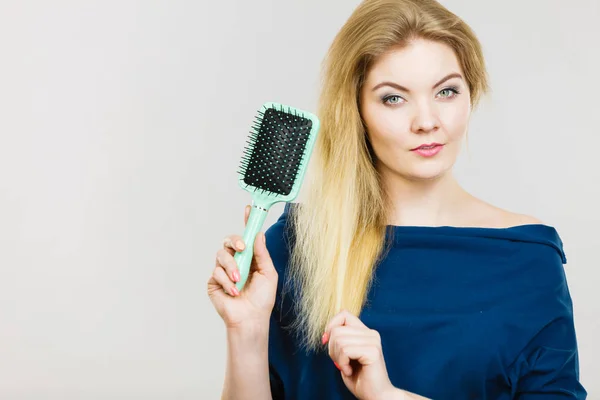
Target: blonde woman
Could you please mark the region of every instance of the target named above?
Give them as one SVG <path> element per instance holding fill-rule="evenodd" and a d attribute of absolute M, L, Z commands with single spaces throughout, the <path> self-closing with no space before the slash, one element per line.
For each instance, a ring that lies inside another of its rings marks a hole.
<path fill-rule="evenodd" d="M 502 210 L 469 194 L 454 179 L 452 169 L 466 134 L 471 113 L 488 86 L 481 46 L 471 29 L 459 18 L 434 0 L 367 0 L 361 3 L 335 38 L 326 59 L 318 114 L 321 128 L 305 186 L 306 200 L 288 205 L 278 221 L 256 240 L 251 278 L 240 294 L 233 284 L 240 278 L 232 255 L 244 246 L 240 235 L 227 236 L 207 286 L 210 298 L 227 326 L 228 353 L 223 399 L 416 399 L 584 399 L 587 394 L 579 382 L 577 346 L 571 300 L 562 265 L 566 262 L 560 237 L 554 228 L 528 216 Z"/>

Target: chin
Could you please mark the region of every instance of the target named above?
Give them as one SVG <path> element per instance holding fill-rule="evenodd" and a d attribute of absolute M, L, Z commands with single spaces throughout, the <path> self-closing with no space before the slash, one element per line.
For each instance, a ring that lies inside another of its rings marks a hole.
<path fill-rule="evenodd" d="M 418 175 L 408 175 L 404 177 L 408 180 L 417 182 L 418 181 L 434 181 L 442 177 L 444 175 L 442 174 L 422 174 Z"/>
<path fill-rule="evenodd" d="M 399 175 L 408 180 L 415 181 L 421 181 L 434 180 L 438 179 L 442 177 L 446 174 L 449 169 L 444 166 L 438 165 L 432 165 L 427 167 L 423 166 L 416 167 L 412 170 L 408 171 L 398 171 Z"/>
<path fill-rule="evenodd" d="M 452 160 L 447 159 L 427 160 L 418 160 L 418 161 L 406 159 L 401 160 L 397 159 L 390 163 L 386 163 L 378 159 L 380 172 L 385 170 L 385 174 L 394 175 L 408 181 L 425 181 L 438 179 L 446 175 L 452 168 L 453 164 Z"/>

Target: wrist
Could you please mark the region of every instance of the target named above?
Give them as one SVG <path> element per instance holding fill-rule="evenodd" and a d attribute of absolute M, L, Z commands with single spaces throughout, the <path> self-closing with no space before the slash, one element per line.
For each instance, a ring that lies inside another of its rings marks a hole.
<path fill-rule="evenodd" d="M 394 387 L 394 388 L 382 396 L 381 399 L 398 400 L 428 400 L 428 398 L 424 397 L 408 391 L 400 389 Z"/>
<path fill-rule="evenodd" d="M 264 323 L 249 323 L 226 328 L 228 344 L 234 348 L 243 350 L 247 349 L 260 350 L 268 346 L 269 328 L 269 320 Z"/>
<path fill-rule="evenodd" d="M 226 330 L 228 335 L 243 336 L 247 336 L 251 335 L 256 336 L 260 336 L 268 334 L 270 324 L 270 320 L 267 316 L 266 318 L 260 318 L 249 320 L 245 320 L 244 322 L 233 324 L 225 324 Z"/>
<path fill-rule="evenodd" d="M 407 400 L 411 398 L 407 396 L 408 392 L 404 391 L 393 386 L 388 389 L 380 393 L 382 394 L 376 399 L 379 400 Z"/>

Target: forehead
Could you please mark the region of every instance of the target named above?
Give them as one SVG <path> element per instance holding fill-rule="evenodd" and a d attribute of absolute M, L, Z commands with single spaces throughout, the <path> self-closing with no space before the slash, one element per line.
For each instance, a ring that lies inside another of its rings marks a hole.
<path fill-rule="evenodd" d="M 426 40 L 418 39 L 405 46 L 393 48 L 378 58 L 367 73 L 367 82 L 376 84 L 376 81 L 389 80 L 408 86 L 417 86 L 421 84 L 430 85 L 444 76 L 452 72 L 463 73 L 454 51 L 451 47 L 443 43 Z"/>

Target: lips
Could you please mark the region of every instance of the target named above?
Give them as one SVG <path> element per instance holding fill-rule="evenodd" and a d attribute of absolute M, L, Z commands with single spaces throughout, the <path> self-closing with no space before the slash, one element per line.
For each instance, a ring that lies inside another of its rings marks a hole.
<path fill-rule="evenodd" d="M 432 143 L 428 144 L 424 144 L 418 147 L 411 150 L 411 151 L 418 150 L 429 150 L 434 148 L 438 146 L 442 146 L 442 144 L 436 143 Z"/>
<path fill-rule="evenodd" d="M 417 148 L 413 149 L 413 152 L 423 157 L 432 157 L 442 151 L 443 147 L 444 146 L 436 143 L 433 143 L 431 144 L 422 145 Z"/>

